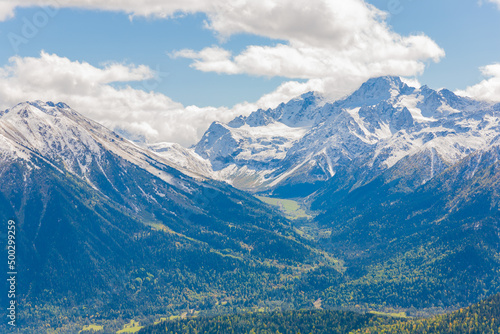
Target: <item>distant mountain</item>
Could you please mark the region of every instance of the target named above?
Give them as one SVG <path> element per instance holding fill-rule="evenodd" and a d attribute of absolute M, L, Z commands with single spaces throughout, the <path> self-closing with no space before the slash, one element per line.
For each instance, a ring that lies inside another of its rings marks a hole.
<path fill-rule="evenodd" d="M 206 132 L 194 149 L 197 154 L 209 161 L 214 171 L 211 177 L 226 181 L 241 189 L 254 191 L 271 187 L 276 178 L 268 176 L 279 167 L 287 156 L 287 152 L 301 139 L 318 120 L 323 118 L 321 107 L 324 103 L 321 98 L 311 92 L 282 105 L 275 109 L 259 110 L 246 117 L 238 117 L 226 125 L 215 121 Z"/>
<path fill-rule="evenodd" d="M 266 191 L 282 197 L 303 197 L 318 189 L 326 181 L 338 174 L 348 178 L 343 187 L 353 188 L 366 183 L 406 157 L 425 156 L 432 160 L 431 166 L 423 166 L 419 171 L 423 183 L 474 151 L 487 148 L 498 142 L 499 124 L 499 106 L 460 97 L 445 89 L 435 91 L 425 86 L 417 89 L 406 85 L 397 77 L 382 77 L 369 80 L 350 96 L 329 104 L 313 93 L 308 93 L 275 109 L 259 110 L 246 117 L 239 117 L 226 124 L 214 123 L 195 147 L 195 152 L 210 162 L 214 172 L 211 177 L 226 181 L 241 189 L 257 192 Z"/>
<path fill-rule="evenodd" d="M 334 262 L 303 242 L 285 220 L 269 207 L 256 199 L 223 183 L 204 179 L 194 172 L 189 176 L 171 167 L 169 161 L 124 139 L 102 126 L 80 115 L 65 104 L 37 101 L 20 104 L 0 114 L 0 219 L 6 224 L 8 219 L 16 220 L 18 259 L 18 294 L 20 322 L 34 332 L 45 318 L 52 327 L 67 325 L 77 316 L 99 316 L 109 320 L 124 316 L 177 312 L 189 305 L 198 309 L 211 309 L 223 301 L 230 301 L 231 307 L 242 307 L 243 303 L 255 305 L 257 296 L 268 296 L 269 300 L 287 298 L 288 291 L 276 288 L 281 274 L 301 276 L 300 266 L 334 266 Z M 136 304 L 144 305 L 143 311 L 137 310 Z M 2 248 L 8 239 L 2 238 Z"/>

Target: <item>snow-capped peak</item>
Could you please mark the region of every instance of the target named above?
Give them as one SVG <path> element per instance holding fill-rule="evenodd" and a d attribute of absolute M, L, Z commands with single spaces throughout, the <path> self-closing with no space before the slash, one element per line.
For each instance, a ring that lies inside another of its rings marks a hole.
<path fill-rule="evenodd" d="M 345 107 L 357 107 L 375 105 L 383 101 L 390 101 L 402 94 L 407 95 L 413 93 L 415 89 L 414 87 L 410 87 L 403 82 L 399 77 L 389 76 L 385 76 L 381 77 L 370 79 L 361 85 L 361 87 L 352 94 L 342 101 L 339 102 Z"/>
<path fill-rule="evenodd" d="M 278 122 L 282 123 L 290 127 L 299 127 L 310 126 L 316 122 L 320 116 L 319 112 L 319 108 L 326 104 L 324 99 L 318 92 L 308 92 L 293 99 L 286 103 L 281 103 L 277 108 L 264 110 L 260 109 L 252 113 L 248 117 L 241 116 L 237 117 L 227 124 L 233 128 L 237 128 L 246 124 L 252 127 L 259 127 Z"/>
<path fill-rule="evenodd" d="M 2 152 L 3 157 L 10 156 L 14 159 L 19 158 L 26 160 L 41 159 L 62 171 L 66 171 L 85 178 L 91 183 L 98 174 L 106 178 L 106 171 L 109 167 L 109 157 L 113 155 L 117 159 L 122 159 L 144 169 L 170 183 L 174 178 L 171 173 L 171 167 L 197 178 L 205 177 L 185 169 L 168 160 L 121 137 L 112 131 L 97 123 L 81 115 L 63 103 L 58 103 L 35 101 L 21 103 L 3 113 L 0 117 L 0 141 L 7 142 L 11 152 Z"/>
<path fill-rule="evenodd" d="M 209 161 L 222 179 L 246 189 L 267 190 L 271 187 L 287 186 L 303 183 L 313 184 L 343 173 L 350 173 L 355 170 L 368 180 L 410 155 L 428 155 L 435 162 L 429 175 L 433 175 L 443 168 L 472 152 L 487 147 L 500 137 L 498 111 L 499 107 L 461 97 L 446 89 L 437 91 L 425 86 L 418 88 L 408 86 L 398 77 L 386 76 L 368 80 L 350 96 L 328 104 L 317 94 L 310 92 L 281 105 L 275 109 L 258 110 L 247 117 L 240 116 L 228 124 L 214 123 L 196 146 L 196 152 Z"/>

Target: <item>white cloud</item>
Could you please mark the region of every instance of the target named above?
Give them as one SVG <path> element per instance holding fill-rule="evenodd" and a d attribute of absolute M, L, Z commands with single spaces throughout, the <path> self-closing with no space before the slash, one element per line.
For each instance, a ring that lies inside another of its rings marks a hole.
<path fill-rule="evenodd" d="M 13 17 L 14 13 L 14 8 L 17 6 L 13 3 L 3 1 L 1 2 L 0 3 L 0 21 L 3 21 L 9 18 Z"/>
<path fill-rule="evenodd" d="M 187 49 L 176 52 L 171 55 L 175 58 L 180 57 L 194 59 L 195 61 L 192 66 L 197 69 L 202 71 L 209 72 L 213 71 L 218 73 L 235 74 L 241 73 L 240 69 L 230 60 L 231 53 L 228 51 L 216 46 L 207 48 L 199 52 Z"/>
<path fill-rule="evenodd" d="M 11 15 L 13 6 L 50 5 L 58 7 L 76 7 L 120 11 L 135 15 L 167 17 L 180 13 L 205 12 L 208 17 L 206 26 L 224 38 L 237 33 L 247 33 L 263 36 L 284 42 L 272 47 L 255 45 L 247 47 L 241 54 L 232 56 L 230 52 L 219 47 L 209 47 L 197 52 L 192 50 L 181 50 L 174 55 L 193 59 L 193 67 L 203 71 L 211 71 L 228 74 L 245 73 L 262 76 L 280 76 L 292 78 L 317 78 L 355 76 L 359 77 L 359 83 L 370 77 L 382 75 L 394 75 L 411 76 L 419 74 L 424 70 L 426 61 L 430 60 L 437 61 L 444 56 L 444 51 L 428 37 L 423 35 L 401 36 L 391 31 L 384 21 L 386 13 L 360 0 L 310 0 L 306 3 L 292 0 L 241 0 L 237 1 L 215 0 L 150 0 L 146 1 L 124 0 L 4 0 L 4 13 L 0 17 Z"/>
<path fill-rule="evenodd" d="M 150 140 L 165 140 L 192 144 L 213 120 L 227 121 L 239 113 L 247 113 L 257 108 L 271 107 L 310 90 L 320 91 L 332 99 L 340 97 L 355 89 L 370 77 L 386 75 L 413 76 L 422 73 L 427 62 L 440 60 L 445 52 L 426 35 L 402 36 L 393 32 L 385 22 L 386 14 L 361 0 L 311 0 L 306 2 L 290 0 L 149 0 L 145 1 L 127 0 L 3 0 L 0 6 L 0 20 L 12 16 L 14 8 L 38 5 L 121 11 L 134 16 L 150 16 L 164 18 L 180 14 L 202 12 L 208 16 L 206 25 L 223 39 L 238 33 L 247 33 L 267 37 L 277 41 L 275 46 L 250 45 L 240 53 L 235 55 L 219 46 L 208 47 L 200 51 L 180 49 L 174 56 L 193 59 L 192 67 L 201 71 L 231 74 L 246 74 L 271 77 L 275 76 L 307 80 L 303 82 L 291 81 L 283 84 L 275 91 L 264 96 L 255 103 L 242 103 L 231 108 L 209 108 L 185 107 L 161 94 L 126 88 L 120 89 L 112 87 L 110 83 L 149 79 L 154 74 L 149 68 L 112 64 L 99 69 L 85 63 L 78 63 L 53 55 L 42 54 L 39 58 L 12 58 L 10 66 L 4 68 L 1 78 L 3 85 L 0 100 L 9 101 L 32 99 L 50 99 L 66 101 L 89 116 L 110 126 L 121 126 L 131 131 L 146 132 Z M 43 67 L 39 73 L 30 71 L 31 63 Z M 64 65 L 55 69 L 50 60 Z M 14 90 L 13 94 L 6 94 L 10 90 Z"/>
<path fill-rule="evenodd" d="M 487 78 L 475 85 L 467 87 L 465 90 L 459 90 L 454 93 L 456 93 L 463 96 L 467 96 L 475 99 L 487 101 L 492 102 L 500 102 L 500 63 L 495 63 L 497 64 L 488 65 L 480 68 L 481 73 Z"/>
<path fill-rule="evenodd" d="M 108 64 L 101 68 L 95 67 L 87 63 L 72 61 L 66 58 L 42 52 L 39 58 L 30 57 L 22 58 L 17 56 L 10 59 L 8 65 L 0 69 L 0 108 L 5 109 L 25 100 L 63 101 L 81 113 L 111 128 L 119 127 L 131 132 L 145 136 L 152 141 L 169 141 L 178 142 L 186 145 L 191 144 L 199 138 L 212 121 L 219 118 L 228 120 L 235 116 L 225 109 L 186 107 L 173 101 L 163 94 L 135 89 L 128 86 L 124 88 L 114 88 L 111 83 L 149 80 L 155 74 L 147 66 L 135 66 L 119 64 Z"/>
<path fill-rule="evenodd" d="M 390 75 L 412 76 L 421 73 L 426 65 L 421 61 L 441 52 L 439 48 L 425 39 L 411 38 L 402 45 L 398 44 L 390 45 L 385 49 L 379 45 L 367 45 L 366 50 L 338 50 L 334 48 L 302 47 L 280 44 L 274 47 L 262 46 L 250 46 L 242 53 L 234 57 L 227 51 L 218 47 L 206 48 L 197 53 L 191 50 L 182 50 L 174 55 L 194 59 L 193 67 L 201 71 L 231 74 L 244 73 L 261 76 L 280 76 L 303 79 L 354 76 L 368 78 L 375 76 Z"/>
<path fill-rule="evenodd" d="M 336 91 L 336 96 L 345 94 L 369 78 L 386 75 L 407 76 L 416 76 L 423 72 L 428 61 L 439 61 L 444 55 L 444 51 L 433 41 L 425 35 L 402 36 L 392 31 L 385 22 L 385 13 L 360 0 L 311 0 L 306 3 L 289 0 L 275 0 L 271 1 L 239 1 L 217 6 L 217 11 L 208 13 L 210 20 L 207 26 L 223 36 L 243 32 L 259 35 L 282 41 L 273 46 L 250 45 L 241 53 L 234 55 L 229 51 L 217 46 L 208 47 L 200 51 L 188 50 L 180 50 L 173 55 L 193 59 L 192 67 L 201 71 L 231 74 L 246 74 L 271 77 L 277 76 L 295 79 L 321 79 L 334 85 L 325 91 Z M 343 86 L 342 81 L 348 82 Z"/>
<path fill-rule="evenodd" d="M 147 83 L 155 74 L 149 67 L 111 63 L 101 67 L 96 67 L 84 62 L 71 61 L 67 58 L 42 52 L 39 57 L 11 57 L 8 65 L 0 68 L 0 110 L 9 108 L 20 102 L 30 100 L 63 101 L 79 112 L 113 129 L 120 128 L 134 134 L 145 136 L 150 142 L 166 141 L 179 143 L 188 146 L 197 142 L 212 122 L 216 120 L 227 122 L 241 114 L 246 115 L 259 108 L 275 107 L 280 103 L 311 90 L 321 91 L 321 81 L 310 81 L 306 83 L 290 82 L 282 84 L 276 91 L 266 95 L 254 103 L 242 103 L 230 108 L 223 108 L 184 106 L 159 93 L 134 89 L 128 86 L 124 88 L 115 88 L 111 84 L 118 82 L 143 81 Z"/>

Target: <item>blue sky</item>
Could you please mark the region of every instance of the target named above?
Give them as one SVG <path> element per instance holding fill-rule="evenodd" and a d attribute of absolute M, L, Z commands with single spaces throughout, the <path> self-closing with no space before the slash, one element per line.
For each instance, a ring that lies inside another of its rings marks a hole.
<path fill-rule="evenodd" d="M 84 61 L 96 66 L 109 61 L 147 65 L 160 72 L 161 81 L 155 89 L 186 105 L 211 106 L 230 106 L 243 101 L 255 101 L 263 95 L 275 89 L 285 79 L 277 77 L 273 78 L 242 75 L 220 75 L 216 73 L 204 73 L 189 67 L 191 61 L 180 58 L 174 59 L 168 55 L 177 50 L 188 48 L 201 49 L 207 46 L 220 44 L 238 53 L 248 45 L 273 45 L 277 42 L 268 38 L 245 34 L 234 36 L 221 43 L 213 32 L 203 27 L 207 17 L 202 13 L 194 14 L 172 19 L 162 19 L 137 17 L 132 20 L 125 13 L 68 9 L 61 9 L 40 32 L 35 38 L 18 46 L 18 52 L 11 47 L 8 32 L 18 32 L 22 36 L 21 30 L 25 24 L 21 18 L 31 18 L 41 9 L 35 8 L 24 8 L 16 10 L 16 18 L 0 23 L 0 37 L 6 46 L 0 49 L 0 64 L 6 64 L 12 55 L 38 57 L 41 50 L 77 61 Z M 146 89 L 141 83 L 129 83 L 134 87 Z"/>
<path fill-rule="evenodd" d="M 317 90 L 333 99 L 347 94 L 370 77 L 381 75 L 399 75 L 413 78 L 433 88 L 445 87 L 479 99 L 500 100 L 500 33 L 500 1 L 412 0 L 321 0 L 302 2 L 287 0 L 241 1 L 240 8 L 226 1 L 168 1 L 152 0 L 142 7 L 140 1 L 121 1 L 45 0 L 8 0 L 0 9 L 0 108 L 7 108 L 18 102 L 32 99 L 63 100 L 79 111 L 109 126 L 144 135 L 152 141 L 175 141 L 185 145 L 193 144 L 213 120 L 225 121 L 258 108 L 272 107 L 308 90 Z M 54 3 L 57 8 L 42 7 Z"/>
<path fill-rule="evenodd" d="M 422 32 L 431 38 L 446 51 L 446 56 L 438 63 L 432 63 L 419 78 L 422 84 L 426 84 L 433 88 L 445 87 L 451 90 L 464 89 L 468 86 L 478 83 L 482 78 L 479 67 L 500 62 L 500 10 L 492 3 L 485 2 L 481 3 L 475 0 L 433 0 L 401 0 L 399 9 L 396 14 L 391 15 L 389 23 L 395 31 L 404 35 Z M 368 1 L 383 10 L 389 11 L 392 7 L 388 0 L 372 0 Z"/>

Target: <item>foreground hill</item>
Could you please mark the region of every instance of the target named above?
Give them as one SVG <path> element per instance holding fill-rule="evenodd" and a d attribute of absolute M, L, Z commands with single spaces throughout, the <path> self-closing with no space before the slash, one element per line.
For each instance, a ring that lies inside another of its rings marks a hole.
<path fill-rule="evenodd" d="M 238 334 L 250 333 L 269 334 L 279 333 L 284 334 L 310 333 L 319 334 L 346 334 L 358 329 L 384 324 L 396 323 L 396 319 L 372 314 L 363 314 L 347 311 L 316 311 L 304 310 L 297 311 L 266 313 L 251 313 L 219 316 L 210 318 L 193 318 L 169 321 L 145 328 L 139 331 L 139 334 L 188 333 L 225 334 L 233 333 Z"/>
<path fill-rule="evenodd" d="M 442 315 L 427 319 L 418 320 L 403 322 L 398 322 L 395 324 L 372 327 L 353 332 L 359 334 L 429 334 L 477 334 L 500 333 L 500 295 L 496 295 L 477 304 L 464 309 L 448 314 Z"/>
<path fill-rule="evenodd" d="M 408 319 L 341 311 L 301 311 L 266 313 L 255 313 L 215 317 L 211 318 L 192 318 L 181 320 L 168 321 L 142 329 L 139 334 L 186 333 L 205 333 L 209 334 L 232 333 L 242 334 L 247 333 L 273 334 L 277 333 L 288 334 L 304 333 L 327 334 L 418 334 L 483 334 L 500 332 L 500 295 L 496 295 L 479 303 L 452 313 L 437 316 L 425 319 Z"/>

